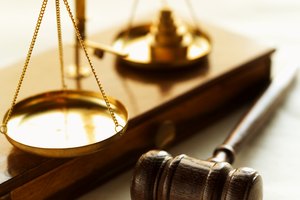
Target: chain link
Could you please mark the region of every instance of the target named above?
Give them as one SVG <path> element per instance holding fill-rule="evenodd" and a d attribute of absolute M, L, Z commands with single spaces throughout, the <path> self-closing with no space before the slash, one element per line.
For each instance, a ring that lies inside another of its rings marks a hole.
<path fill-rule="evenodd" d="M 67 88 L 65 81 L 64 74 L 64 58 L 63 53 L 62 36 L 61 24 L 60 11 L 60 0 L 56 0 L 55 4 L 56 6 L 56 10 L 57 28 L 58 39 L 59 55 L 60 66 L 61 76 L 61 80 L 62 88 L 65 89 Z"/>
<path fill-rule="evenodd" d="M 100 84 L 100 79 L 99 79 L 95 69 L 87 52 L 85 45 L 81 36 L 79 30 L 77 26 L 71 10 L 69 4 L 67 0 L 63 0 L 69 15 L 72 21 L 73 25 L 74 26 L 77 38 L 84 52 L 90 66 L 93 74 L 95 78 L 99 89 L 102 95 L 107 107 L 110 114 L 113 120 L 116 127 L 116 129 L 121 126 L 118 122 L 115 116 L 115 114 L 112 108 L 106 95 L 103 87 L 101 83 Z"/>
<path fill-rule="evenodd" d="M 37 37 L 42 21 L 44 15 L 48 0 L 44 0 L 41 7 L 39 15 L 37 21 L 34 33 L 30 45 L 27 55 L 22 72 L 16 89 L 15 92 L 11 105 L 11 106 L 1 127 L 0 128 L 0 132 L 5 134 L 7 131 L 7 124 L 9 120 L 10 119 L 18 96 L 27 70 L 34 47 Z"/>

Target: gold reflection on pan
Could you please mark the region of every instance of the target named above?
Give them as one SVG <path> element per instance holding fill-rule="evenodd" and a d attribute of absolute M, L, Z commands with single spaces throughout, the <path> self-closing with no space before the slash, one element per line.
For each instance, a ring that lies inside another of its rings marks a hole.
<path fill-rule="evenodd" d="M 112 140 L 117 138 L 123 131 L 127 123 L 127 111 L 121 103 L 111 98 L 108 99 L 115 114 L 117 120 L 119 124 L 123 129 L 116 132 L 116 127 L 108 110 L 104 101 L 99 93 L 82 91 L 64 90 L 66 91 L 56 91 L 45 93 L 31 97 L 20 102 L 15 105 L 13 115 L 8 124 L 8 131 L 6 135 L 9 141 L 20 149 L 41 155 L 55 157 L 66 157 L 82 155 L 96 151 L 102 148 Z"/>
<path fill-rule="evenodd" d="M 161 68 L 162 64 L 166 64 L 166 63 L 161 63 L 152 58 L 150 50 L 150 45 L 151 35 L 149 34 L 150 30 L 150 25 L 145 25 L 143 26 L 139 26 L 132 28 L 128 36 L 128 30 L 120 33 L 116 38 L 113 44 L 114 48 L 118 51 L 123 51 L 128 53 L 128 56 L 120 59 L 129 64 L 136 67 L 141 68 L 147 68 L 152 69 Z M 185 59 L 171 61 L 167 63 L 168 65 L 170 67 L 181 68 L 195 63 L 206 58 L 206 57 L 211 51 L 211 43 L 208 37 L 204 33 L 200 33 L 194 30 L 188 34 L 184 36 L 183 41 L 187 44 L 187 54 Z"/>

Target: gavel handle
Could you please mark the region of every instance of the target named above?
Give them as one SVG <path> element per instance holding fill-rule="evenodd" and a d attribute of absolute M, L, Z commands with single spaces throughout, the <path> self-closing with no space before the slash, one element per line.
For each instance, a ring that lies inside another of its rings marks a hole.
<path fill-rule="evenodd" d="M 222 145 L 218 146 L 215 150 L 213 156 L 210 160 L 220 161 L 224 161 L 228 162 L 232 164 L 234 160 L 235 155 L 239 152 L 241 148 L 248 138 L 254 135 L 262 126 L 268 119 L 278 105 L 286 95 L 287 92 L 296 78 L 298 67 L 292 67 L 290 68 L 286 68 L 286 70 L 275 78 L 263 94 L 255 103 L 246 114 L 224 141 Z"/>

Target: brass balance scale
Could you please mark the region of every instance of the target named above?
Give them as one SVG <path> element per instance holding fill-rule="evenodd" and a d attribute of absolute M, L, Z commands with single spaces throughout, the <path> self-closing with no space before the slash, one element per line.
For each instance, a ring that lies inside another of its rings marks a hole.
<path fill-rule="evenodd" d="M 57 28 L 59 48 L 59 61 L 60 59 L 62 90 L 51 91 L 33 96 L 16 103 L 29 63 L 30 59 L 44 14 L 47 6 L 47 0 L 44 0 L 42 6 L 38 19 L 34 34 L 17 88 L 10 108 L 5 116 L 1 127 L 1 131 L 13 145 L 25 151 L 45 156 L 56 157 L 64 157 L 79 156 L 97 151 L 117 138 L 123 133 L 126 127 L 128 118 L 127 110 L 119 101 L 107 96 L 99 79 L 96 72 L 79 31 L 67 0 L 63 1 L 74 26 L 78 40 L 85 54 L 97 83 L 100 93 L 87 91 L 73 90 L 69 90 L 66 85 L 64 75 L 63 47 L 62 43 L 59 0 L 56 0 L 56 6 Z"/>
<path fill-rule="evenodd" d="M 74 27 L 79 44 L 84 52 L 99 89 L 100 93 L 87 91 L 67 89 L 64 73 L 64 58 L 62 40 L 60 16 L 60 2 L 56 0 L 57 29 L 62 90 L 50 91 L 27 98 L 16 103 L 24 79 L 47 5 L 47 0 L 44 0 L 42 6 L 28 53 L 11 105 L 4 118 L 1 128 L 1 133 L 5 134 L 10 143 L 22 150 L 39 155 L 53 157 L 69 157 L 85 155 L 100 150 L 121 136 L 126 128 L 128 117 L 127 111 L 123 104 L 111 97 L 107 96 L 97 75 L 92 62 L 87 52 L 87 47 L 93 47 L 101 56 L 105 50 L 118 55 L 125 62 L 133 66 L 154 70 L 161 70 L 187 67 L 205 58 L 211 50 L 209 39 L 201 30 L 190 28 L 182 24 L 178 25 L 173 18 L 171 9 L 163 8 L 160 12 L 159 19 L 152 25 L 146 25 L 135 27 L 128 27 L 127 31 L 121 32 L 114 43 L 114 49 L 93 44 L 88 41 L 84 41 L 82 29 L 79 30 L 70 8 L 68 1 L 63 0 Z M 128 52 L 128 55 L 123 53 L 117 52 Z"/>

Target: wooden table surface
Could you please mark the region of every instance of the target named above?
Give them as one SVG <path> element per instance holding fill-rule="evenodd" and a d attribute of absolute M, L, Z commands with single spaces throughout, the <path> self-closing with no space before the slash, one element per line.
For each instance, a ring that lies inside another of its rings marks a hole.
<path fill-rule="evenodd" d="M 198 19 L 207 21 L 274 46 L 277 50 L 273 57 L 273 73 L 275 77 L 282 68 L 294 65 L 300 65 L 299 57 L 300 43 L 300 29 L 298 25 L 300 21 L 300 2 L 296 0 L 279 0 L 275 1 L 259 0 L 249 0 L 243 1 L 233 0 L 215 1 L 193 0 L 191 2 L 197 14 Z M 294 87 L 284 103 L 277 111 L 275 115 L 261 132 L 260 136 L 250 142 L 239 155 L 233 167 L 247 166 L 254 168 L 260 172 L 264 181 L 264 199 L 299 199 L 300 193 L 300 174 L 296 173 L 300 164 L 298 144 L 300 144 L 300 83 L 298 80 Z M 5 67 L 24 59 L 30 41 L 39 7 L 42 3 L 35 0 L 19 1 L 15 0 L 7 1 L 1 0 L 0 13 L 1 38 L 0 47 L 0 67 Z M 201 159 L 205 159 L 210 156 L 215 146 L 220 143 L 247 109 L 246 105 L 243 109 L 230 114 L 225 118 L 173 148 L 169 152 L 174 155 L 183 153 Z M 103 0 L 88 0 L 88 34 L 124 23 L 125 28 L 130 11 L 133 1 L 112 0 L 108 2 Z M 130 199 L 129 188 L 132 171 L 129 170 L 81 197 L 82 200 L 97 199 Z M 47 27 L 47 32 L 42 30 L 35 53 L 39 53 L 56 46 L 56 37 L 50 38 L 48 31 L 55 33 L 54 2 L 49 1 L 49 6 L 43 27 Z M 138 8 L 137 21 L 139 14 L 154 12 L 159 5 L 158 1 L 150 5 L 145 1 L 140 1 Z M 188 17 L 187 9 L 181 1 L 170 2 L 178 12 Z M 65 30 L 65 42 L 72 42 L 73 36 L 72 29 Z M 1 103 L 1 112 L 5 109 Z M 6 89 L 3 84 L 0 89 Z M 65 27 L 71 27 L 67 23 Z M 5 147 L 0 147 L 1 151 Z"/>

